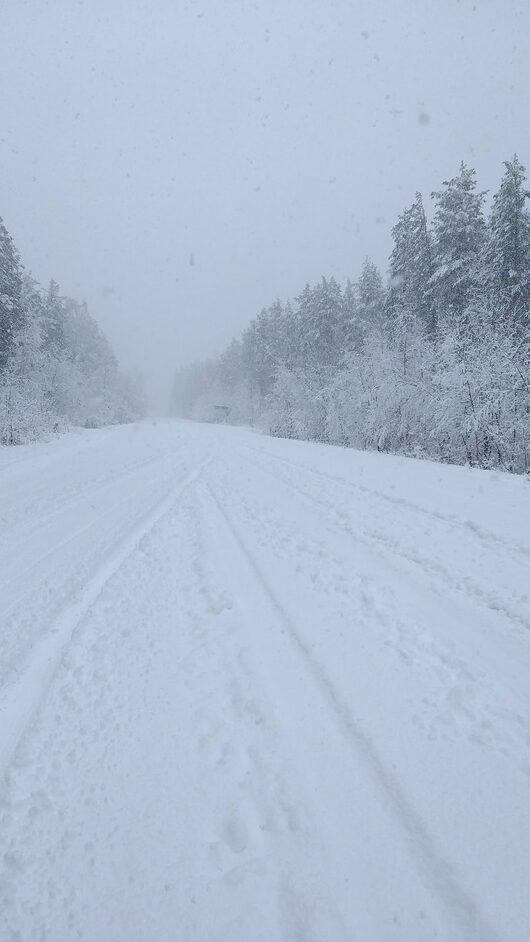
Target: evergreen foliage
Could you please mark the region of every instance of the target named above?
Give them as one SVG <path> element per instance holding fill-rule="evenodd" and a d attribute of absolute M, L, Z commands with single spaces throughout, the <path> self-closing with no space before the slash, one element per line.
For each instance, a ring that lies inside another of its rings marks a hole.
<path fill-rule="evenodd" d="M 526 180 L 525 169 L 515 155 L 512 161 L 505 161 L 505 173 L 498 192 L 493 196 L 493 207 L 490 220 L 488 245 L 486 252 L 486 274 L 488 278 L 490 292 L 497 302 L 497 316 L 505 317 L 509 324 L 522 333 L 530 324 L 529 316 L 530 306 L 530 214 L 525 204 L 530 194 L 525 186 Z"/>
<path fill-rule="evenodd" d="M 37 439 L 50 432 L 71 425 L 90 427 L 131 420 L 145 414 L 145 400 L 140 377 L 122 377 L 108 342 L 84 305 L 62 296 L 58 284 L 52 280 L 46 292 L 42 292 L 34 280 L 24 271 L 11 237 L 0 218 L 0 444 L 16 444 Z"/>
<path fill-rule="evenodd" d="M 428 224 L 420 193 L 395 223 L 387 287 L 375 265 L 367 259 L 356 283 L 348 281 L 343 289 L 333 278 L 323 278 L 313 287 L 307 285 L 292 303 L 274 305 L 261 313 L 219 359 L 181 369 L 174 380 L 173 405 L 174 413 L 208 421 L 225 420 L 260 426 L 272 434 L 403 453 L 518 472 L 530 471 L 530 221 L 524 168 L 516 157 L 505 165 L 505 172 L 488 220 L 484 214 L 485 193 L 477 191 L 475 171 L 462 164 L 457 175 L 436 192 L 432 228 Z"/>

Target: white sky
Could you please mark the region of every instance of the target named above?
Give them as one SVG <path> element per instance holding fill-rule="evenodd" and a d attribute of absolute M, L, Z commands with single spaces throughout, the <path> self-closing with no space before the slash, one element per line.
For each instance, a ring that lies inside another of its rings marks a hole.
<path fill-rule="evenodd" d="M 420 189 L 426 197 L 465 160 L 476 167 L 482 188 L 497 189 L 503 161 L 515 152 L 530 166 L 530 2 L 523 0 L 272 0 L 263 3 L 234 0 L 2 0 L 0 18 L 0 212 L 26 263 L 42 283 L 55 276 L 64 292 L 85 300 L 109 336 L 123 364 L 144 369 L 160 402 L 165 400 L 175 365 L 219 351 L 265 304 L 296 293 L 323 274 L 355 278 L 366 254 L 385 268 L 394 219 Z"/>

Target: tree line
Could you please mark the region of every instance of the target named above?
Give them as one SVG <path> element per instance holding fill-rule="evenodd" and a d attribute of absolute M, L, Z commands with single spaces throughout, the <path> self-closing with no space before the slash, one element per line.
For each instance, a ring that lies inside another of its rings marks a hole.
<path fill-rule="evenodd" d="M 357 281 L 341 285 L 333 278 L 324 278 L 292 300 L 264 309 L 218 358 L 179 369 L 173 387 L 173 410 L 178 415 L 208 421 L 215 419 L 216 411 L 229 409 L 231 422 L 260 426 L 271 434 L 428 457 L 443 461 L 524 472 L 530 471 L 530 218 L 525 170 L 517 157 L 504 163 L 504 174 L 488 214 L 485 209 L 486 193 L 477 189 L 476 172 L 462 163 L 457 175 L 432 194 L 433 214 L 429 225 L 421 193 L 399 217 L 392 231 L 393 243 L 387 280 L 367 258 Z"/>
<path fill-rule="evenodd" d="M 70 425 L 93 427 L 132 420 L 145 413 L 145 398 L 140 377 L 121 373 L 109 343 L 85 305 L 62 295 L 54 280 L 44 292 L 25 269 L 11 237 L 0 217 L 0 444 L 12 445 L 41 438 L 51 431 L 61 430 Z"/>

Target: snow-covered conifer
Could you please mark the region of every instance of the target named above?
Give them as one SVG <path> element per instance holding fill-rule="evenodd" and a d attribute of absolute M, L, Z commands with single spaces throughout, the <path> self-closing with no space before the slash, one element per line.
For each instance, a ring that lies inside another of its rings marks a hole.
<path fill-rule="evenodd" d="M 436 202 L 436 208 L 433 225 L 434 235 L 434 257 L 433 290 L 439 322 L 446 323 L 452 320 L 460 323 L 468 307 L 483 287 L 483 273 L 481 269 L 482 253 L 486 239 L 486 226 L 483 213 L 485 193 L 476 189 L 476 173 L 462 162 L 458 175 L 443 184 L 443 189 L 432 194 Z"/>
<path fill-rule="evenodd" d="M 23 311 L 21 302 L 22 282 L 22 268 L 19 256 L 12 239 L 0 216 L 0 370 L 6 367 L 9 355 L 15 342 L 18 330 L 22 327 L 23 319 Z"/>
<path fill-rule="evenodd" d="M 525 204 L 530 194 L 526 187 L 526 170 L 515 154 L 512 161 L 504 162 L 505 172 L 499 189 L 493 198 L 493 205 L 489 225 L 489 236 L 486 252 L 486 274 L 490 295 L 490 306 L 496 318 L 503 316 L 520 332 L 530 328 L 530 213 Z"/>
<path fill-rule="evenodd" d="M 412 317 L 421 322 L 432 340 L 436 335 L 436 317 L 432 294 L 433 258 L 432 238 L 428 228 L 421 194 L 417 193 L 413 204 L 402 213 L 392 231 L 394 243 L 390 259 L 389 313 L 391 330 L 394 318 Z"/>

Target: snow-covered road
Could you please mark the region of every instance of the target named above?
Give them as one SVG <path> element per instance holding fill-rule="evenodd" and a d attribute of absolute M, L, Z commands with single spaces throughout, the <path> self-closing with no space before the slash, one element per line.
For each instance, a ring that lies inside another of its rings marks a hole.
<path fill-rule="evenodd" d="M 70 435 L 51 444 L 0 451 L 0 925 L 0 939 L 12 942 L 276 942 L 528 942 L 530 931 L 530 485 L 521 478 L 265 437 L 241 429 L 160 422 Z"/>

